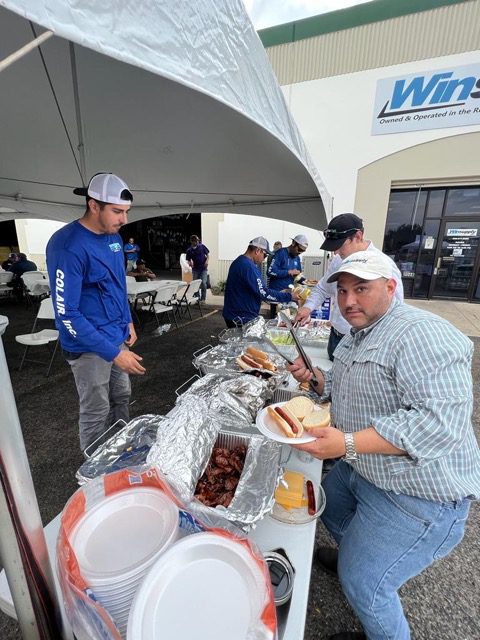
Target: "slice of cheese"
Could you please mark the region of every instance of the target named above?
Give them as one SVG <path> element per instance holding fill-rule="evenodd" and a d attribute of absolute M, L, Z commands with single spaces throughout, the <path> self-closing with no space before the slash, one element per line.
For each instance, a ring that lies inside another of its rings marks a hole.
<path fill-rule="evenodd" d="M 295 508 L 299 508 L 302 506 L 304 489 L 304 475 L 300 473 L 288 470 L 287 469 L 284 473 L 283 479 L 288 486 L 288 489 L 281 482 L 275 492 L 275 499 L 277 503 L 288 509 Z"/>

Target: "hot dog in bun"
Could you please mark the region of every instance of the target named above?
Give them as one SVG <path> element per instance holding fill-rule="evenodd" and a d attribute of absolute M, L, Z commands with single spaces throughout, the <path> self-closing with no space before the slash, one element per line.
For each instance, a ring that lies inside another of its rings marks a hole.
<path fill-rule="evenodd" d="M 243 369 L 262 369 L 273 372 L 277 372 L 277 368 L 274 363 L 270 361 L 268 354 L 260 350 L 253 347 L 248 347 L 245 353 L 241 354 L 236 360 L 237 364 Z"/>
<path fill-rule="evenodd" d="M 275 422 L 275 423 L 283 432 L 288 438 L 300 438 L 303 434 L 303 425 L 285 406 L 281 407 L 275 407 L 275 408 L 268 406 L 268 413 Z"/>

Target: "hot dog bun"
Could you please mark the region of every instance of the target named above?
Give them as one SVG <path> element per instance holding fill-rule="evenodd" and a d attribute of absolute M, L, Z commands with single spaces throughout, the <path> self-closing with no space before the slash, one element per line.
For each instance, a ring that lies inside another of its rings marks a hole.
<path fill-rule="evenodd" d="M 269 406 L 267 411 L 276 424 L 288 438 L 300 438 L 303 434 L 303 425 L 285 406 L 274 408 Z M 297 430 L 296 434 L 288 422 L 289 420 L 294 425 Z M 286 419 L 279 414 L 278 409 L 285 414 Z"/>
<path fill-rule="evenodd" d="M 269 357 L 267 353 L 261 350 L 251 346 L 249 346 L 246 350 L 247 355 L 248 355 L 255 359 L 256 360 L 269 360 Z"/>
<path fill-rule="evenodd" d="M 262 369 L 261 365 L 247 355 L 243 354 L 236 358 L 236 362 L 242 369 L 246 370 L 257 369 Z"/>
<path fill-rule="evenodd" d="M 271 362 L 267 353 L 258 349 L 254 347 L 248 346 L 244 355 L 253 360 L 262 368 L 269 371 L 276 372 L 277 368 L 273 362 Z"/>
<path fill-rule="evenodd" d="M 326 406 L 317 407 L 310 414 L 305 417 L 303 421 L 303 425 L 306 430 L 319 427 L 326 427 L 330 425 L 330 409 L 329 405 L 324 405 Z"/>
<path fill-rule="evenodd" d="M 309 415 L 313 411 L 315 407 L 314 403 L 308 397 L 304 396 L 296 396 L 287 402 L 285 406 L 288 410 L 292 412 L 297 419 L 303 422 L 305 417 Z"/>

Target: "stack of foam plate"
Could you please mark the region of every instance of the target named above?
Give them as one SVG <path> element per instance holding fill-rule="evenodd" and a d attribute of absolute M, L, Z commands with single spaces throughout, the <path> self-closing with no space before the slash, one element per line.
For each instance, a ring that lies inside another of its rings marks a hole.
<path fill-rule="evenodd" d="M 265 574 L 256 560 L 245 547 L 234 540 L 214 533 L 198 533 L 182 539 L 170 547 L 155 563 L 139 588 L 132 604 L 127 631 L 127 640 L 179 640 L 185 638 L 198 638 L 212 640 L 245 640 L 249 630 L 259 622 L 266 600 L 268 591 Z"/>
<path fill-rule="evenodd" d="M 137 487 L 108 496 L 83 516 L 72 533 L 71 540 L 82 574 L 94 593 L 97 599 L 109 612 L 123 636 L 125 636 L 129 612 L 134 595 L 149 569 L 177 537 L 178 527 L 178 508 L 167 496 L 157 489 L 146 487 Z"/>

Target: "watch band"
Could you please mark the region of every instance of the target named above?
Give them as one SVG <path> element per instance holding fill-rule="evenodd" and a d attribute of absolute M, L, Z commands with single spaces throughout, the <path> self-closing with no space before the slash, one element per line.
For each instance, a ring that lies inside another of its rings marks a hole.
<path fill-rule="evenodd" d="M 353 433 L 349 432 L 344 432 L 345 446 L 346 451 L 345 455 L 343 459 L 347 461 L 354 462 L 358 461 L 358 455 L 355 446 L 354 438 Z"/>

